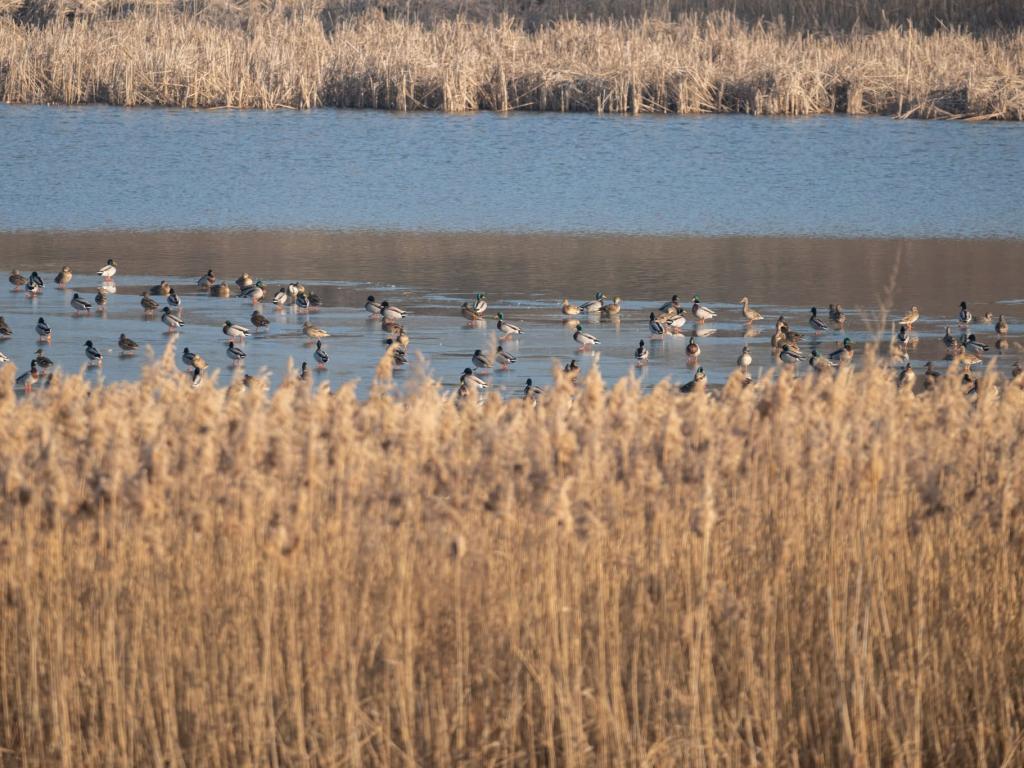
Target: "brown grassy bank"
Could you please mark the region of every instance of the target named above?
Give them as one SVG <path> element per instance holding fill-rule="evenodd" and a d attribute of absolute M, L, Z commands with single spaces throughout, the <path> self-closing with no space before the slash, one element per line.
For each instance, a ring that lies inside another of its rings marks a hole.
<path fill-rule="evenodd" d="M 100 17 L 35 26 L 0 18 L 0 98 L 7 102 L 253 108 L 361 107 L 400 110 L 537 110 L 642 113 L 742 112 L 761 115 L 802 115 L 834 112 L 932 117 L 978 117 L 1018 120 L 1024 116 L 1024 30 L 979 36 L 945 29 L 929 34 L 902 27 L 825 37 L 791 32 L 778 25 L 747 25 L 731 15 L 693 16 L 674 21 L 560 21 L 529 31 L 512 19 L 494 23 L 443 20 L 429 26 L 372 14 L 344 19 L 327 32 L 319 15 L 272 13 L 250 16 L 244 24 L 214 22 L 199 14 L 145 12 L 118 18 Z"/>
<path fill-rule="evenodd" d="M 592 376 L 573 401 L 558 387 L 533 407 L 520 401 L 457 408 L 428 385 L 404 399 L 284 388 L 275 394 L 180 386 L 156 370 L 148 382 L 91 391 L 75 377 L 26 399 L 0 399 L 0 764 L 9 765 L 771 765 L 1024 765 L 1024 473 L 1024 392 L 1012 384 L 968 402 L 955 385 L 913 398 L 880 372 L 726 390 L 720 398 L 684 397 L 664 388 L 642 397 L 625 382 L 609 390 Z"/>

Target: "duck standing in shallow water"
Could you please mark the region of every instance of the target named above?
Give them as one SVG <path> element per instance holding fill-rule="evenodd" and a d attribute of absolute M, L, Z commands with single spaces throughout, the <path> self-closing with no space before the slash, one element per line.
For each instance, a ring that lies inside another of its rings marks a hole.
<path fill-rule="evenodd" d="M 58 288 L 65 289 L 70 284 L 73 274 L 70 268 L 65 265 L 55 277 L 54 281 Z"/>
<path fill-rule="evenodd" d="M 748 346 L 744 345 L 741 353 L 737 360 L 737 366 L 745 371 L 749 368 L 752 363 L 752 357 Z"/>
<path fill-rule="evenodd" d="M 500 366 L 502 370 L 508 370 L 512 364 L 516 362 L 517 358 L 508 352 L 499 344 L 496 351 L 495 360 Z"/>
<path fill-rule="evenodd" d="M 665 335 L 667 331 L 665 324 L 661 320 L 657 319 L 654 312 L 651 312 L 649 318 L 649 328 L 652 334 L 657 337 L 660 337 Z"/>
<path fill-rule="evenodd" d="M 829 320 L 841 328 L 844 325 L 846 320 L 846 316 L 843 310 L 839 304 L 831 305 L 830 303 L 829 310 Z"/>
<path fill-rule="evenodd" d="M 13 333 L 3 316 L 0 316 L 0 337 L 7 338 L 13 336 Z"/>
<path fill-rule="evenodd" d="M 503 314 L 499 312 L 497 315 L 496 325 L 497 329 L 503 340 L 511 339 L 516 336 L 520 335 L 522 331 L 520 327 L 504 320 Z"/>
<path fill-rule="evenodd" d="M 748 324 L 764 319 L 763 314 L 749 307 L 749 299 L 746 297 L 742 297 L 740 301 L 742 314 L 745 320 Z"/>
<path fill-rule="evenodd" d="M 92 304 L 84 299 L 80 297 L 78 293 L 75 292 L 70 303 L 76 314 L 82 312 L 90 312 L 92 309 Z"/>
<path fill-rule="evenodd" d="M 50 341 L 52 338 L 52 330 L 43 317 L 39 317 L 35 329 L 38 336 L 41 341 Z"/>
<path fill-rule="evenodd" d="M 106 282 L 112 281 L 117 271 L 117 264 L 115 260 L 111 258 L 109 258 L 104 266 L 97 271 L 97 275 L 101 276 Z"/>
<path fill-rule="evenodd" d="M 167 326 L 169 330 L 168 332 L 176 332 L 185 324 L 184 321 L 180 315 L 172 313 L 170 307 L 165 306 L 161 318 L 162 322 Z"/>
<path fill-rule="evenodd" d="M 226 352 L 228 359 L 232 361 L 233 364 L 237 364 L 244 360 L 247 356 L 244 350 L 236 346 L 233 340 L 229 342 Z"/>
<path fill-rule="evenodd" d="M 903 325 L 907 326 L 908 330 L 912 330 L 913 325 L 918 321 L 920 314 L 917 306 L 912 306 L 911 310 L 898 321 Z"/>
<path fill-rule="evenodd" d="M 706 374 L 703 367 L 698 367 L 695 372 L 694 377 L 691 381 L 684 384 L 680 387 L 680 392 L 685 394 L 705 392 L 706 386 Z"/>
<path fill-rule="evenodd" d="M 810 314 L 809 323 L 816 333 L 819 333 L 828 330 L 828 325 L 818 316 L 817 307 L 811 307 Z"/>
<path fill-rule="evenodd" d="M 216 278 L 212 269 L 208 269 L 206 273 L 198 279 L 196 284 L 199 289 L 204 290 L 208 290 L 216 284 Z"/>
<path fill-rule="evenodd" d="M 19 270 L 13 269 L 10 274 L 8 279 L 13 291 L 19 291 L 27 284 L 27 278 L 21 274 Z"/>
<path fill-rule="evenodd" d="M 230 287 L 223 281 L 218 284 L 210 288 L 210 293 L 212 297 L 221 298 L 229 298 L 231 295 Z"/>
<path fill-rule="evenodd" d="M 488 383 L 475 374 L 471 368 L 465 368 L 460 378 L 460 384 L 465 386 L 471 392 L 478 392 L 488 387 Z"/>
<path fill-rule="evenodd" d="M 958 319 L 961 325 L 965 325 L 970 324 L 973 320 L 973 315 L 968 309 L 966 302 L 962 301 L 960 304 L 960 309 Z"/>
<path fill-rule="evenodd" d="M 702 324 L 706 321 L 713 319 L 717 316 L 717 313 L 700 303 L 699 297 L 695 296 L 694 295 L 691 310 L 698 323 Z"/>
<path fill-rule="evenodd" d="M 568 316 L 578 316 L 582 311 L 580 306 L 572 304 L 569 302 L 568 298 L 564 298 L 561 307 L 561 314 Z"/>
<path fill-rule="evenodd" d="M 148 314 L 154 312 L 160 306 L 145 292 L 141 294 L 141 299 L 140 303 L 145 313 Z"/>
<path fill-rule="evenodd" d="M 92 341 L 88 340 L 85 344 L 85 354 L 90 363 L 97 365 L 102 364 L 103 355 L 99 350 L 95 348 Z"/>
<path fill-rule="evenodd" d="M 595 336 L 584 331 L 581 324 L 577 323 L 573 338 L 580 346 L 580 350 L 584 350 L 601 343 Z"/>
<path fill-rule="evenodd" d="M 523 392 L 524 399 L 535 399 L 544 393 L 541 387 L 534 385 L 532 378 L 527 378 L 525 384 Z"/>
<path fill-rule="evenodd" d="M 634 353 L 634 357 L 636 360 L 638 366 L 645 364 L 649 358 L 649 351 L 643 339 L 641 339 L 637 348 Z"/>
<path fill-rule="evenodd" d="M 246 327 L 228 320 L 223 323 L 222 332 L 229 337 L 232 341 L 237 340 L 242 340 L 251 334 L 251 331 Z"/>
<path fill-rule="evenodd" d="M 122 332 L 119 337 L 118 345 L 124 355 L 129 355 L 135 352 L 138 348 L 138 343 L 128 337 Z"/>
<path fill-rule="evenodd" d="M 700 356 L 701 352 L 699 344 L 695 341 L 695 337 L 691 336 L 686 348 L 686 353 L 691 359 L 695 359 Z"/>
<path fill-rule="evenodd" d="M 314 325 L 307 320 L 303 325 L 303 334 L 312 339 L 319 339 L 329 337 L 330 335 L 327 331 Z"/>
<path fill-rule="evenodd" d="M 583 303 L 579 306 L 582 313 L 594 313 L 599 312 L 604 304 L 605 296 L 602 292 L 597 292 L 594 299 Z"/>
<path fill-rule="evenodd" d="M 270 324 L 270 320 L 257 310 L 254 310 L 250 316 L 250 320 L 257 331 L 268 328 Z"/>
<path fill-rule="evenodd" d="M 328 354 L 321 344 L 323 344 L 322 340 L 317 340 L 314 354 L 314 358 L 320 368 L 325 368 L 329 360 Z"/>
<path fill-rule="evenodd" d="M 1007 335 L 1009 330 L 1007 321 L 1005 319 L 1004 315 L 1000 314 L 995 324 L 994 329 L 997 335 Z"/>

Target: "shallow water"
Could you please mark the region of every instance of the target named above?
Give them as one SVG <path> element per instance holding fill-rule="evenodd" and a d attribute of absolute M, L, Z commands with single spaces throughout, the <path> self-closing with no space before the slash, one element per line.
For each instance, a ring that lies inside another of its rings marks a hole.
<path fill-rule="evenodd" d="M 406 115 L 374 111 L 249 112 L 0 105 L 0 230 L 274 229 L 562 232 L 602 232 L 644 234 L 962 237 L 1024 237 L 1019 181 L 1024 175 L 1024 125 L 829 117 L 786 119 L 721 115 L 698 117 L 639 117 L 540 114 Z"/>

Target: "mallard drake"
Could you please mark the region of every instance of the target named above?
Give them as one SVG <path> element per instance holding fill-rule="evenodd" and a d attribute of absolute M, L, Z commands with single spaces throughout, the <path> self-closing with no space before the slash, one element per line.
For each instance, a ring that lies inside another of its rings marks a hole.
<path fill-rule="evenodd" d="M 173 313 L 170 308 L 165 306 L 162 313 L 161 319 L 164 324 L 168 326 L 169 330 L 176 331 L 186 324 L 180 314 Z"/>
<path fill-rule="evenodd" d="M 106 281 L 112 280 L 117 271 L 117 264 L 115 260 L 111 258 L 109 258 L 104 266 L 103 266 L 97 271 L 97 275 L 101 276 Z"/>
<path fill-rule="evenodd" d="M 910 342 L 910 334 L 909 327 L 905 324 L 900 324 L 896 337 L 898 344 L 905 346 Z"/>
<path fill-rule="evenodd" d="M 649 351 L 643 339 L 641 339 L 637 348 L 634 353 L 634 357 L 637 361 L 638 365 L 646 362 L 649 358 Z"/>
<path fill-rule="evenodd" d="M 329 337 L 330 333 L 323 329 L 314 325 L 307 320 L 303 325 L 303 332 L 308 338 L 317 339 Z"/>
<path fill-rule="evenodd" d="M 843 345 L 835 351 L 828 354 L 828 359 L 834 362 L 838 362 L 842 365 L 846 365 L 853 360 L 853 345 L 850 341 L 849 336 L 843 340 Z"/>
<path fill-rule="evenodd" d="M 400 308 L 392 306 L 387 301 L 383 301 L 380 305 L 381 308 L 380 313 L 382 317 L 385 321 L 398 322 L 405 318 L 408 313 Z"/>
<path fill-rule="evenodd" d="M 580 306 L 572 304 L 569 302 L 568 298 L 563 298 L 561 309 L 562 315 L 573 316 L 580 315 L 582 311 Z"/>
<path fill-rule="evenodd" d="M 617 296 L 611 301 L 613 302 L 603 304 L 600 310 L 602 316 L 609 317 L 620 314 L 621 310 L 621 298 Z"/>
<path fill-rule="evenodd" d="M 50 340 L 52 337 L 52 330 L 48 324 L 45 321 L 43 317 L 39 317 L 35 329 L 38 336 L 41 340 Z"/>
<path fill-rule="evenodd" d="M 716 317 L 717 313 L 700 303 L 699 297 L 693 296 L 692 313 L 699 324 Z"/>
<path fill-rule="evenodd" d="M 809 324 L 816 332 L 820 332 L 828 330 L 828 325 L 818 315 L 816 307 L 811 307 L 810 313 Z"/>
<path fill-rule="evenodd" d="M 686 316 L 681 312 L 661 321 L 665 327 L 667 331 L 674 333 L 681 333 L 686 323 Z"/>
<path fill-rule="evenodd" d="M 649 327 L 653 335 L 658 336 L 664 336 L 667 331 L 666 326 L 660 320 L 656 318 L 655 313 L 651 311 L 649 318 Z"/>
<path fill-rule="evenodd" d="M 966 302 L 962 301 L 960 304 L 960 309 L 958 318 L 960 323 L 964 325 L 970 324 L 973 320 L 973 314 L 968 310 Z"/>
<path fill-rule="evenodd" d="M 594 299 L 589 301 L 584 302 L 579 306 L 582 313 L 594 313 L 599 312 L 604 304 L 605 296 L 602 292 L 597 292 Z"/>
<path fill-rule="evenodd" d="M 45 285 L 43 280 L 37 271 L 32 271 L 28 279 L 28 286 L 35 286 L 41 289 Z"/>
<path fill-rule="evenodd" d="M 505 321 L 502 313 L 497 313 L 496 325 L 497 329 L 502 339 L 509 339 L 522 333 L 522 331 L 520 327 Z"/>
<path fill-rule="evenodd" d="M 595 345 L 599 345 L 600 341 L 594 336 L 584 331 L 581 324 L 577 323 L 573 338 L 584 349 Z"/>
<path fill-rule="evenodd" d="M 13 336 L 13 333 L 3 316 L 0 316 L 0 336 L 7 338 Z"/>
<path fill-rule="evenodd" d="M 54 366 L 53 361 L 44 354 L 42 349 L 37 349 L 36 351 L 34 360 L 39 370 L 44 371 L 51 369 Z"/>
<path fill-rule="evenodd" d="M 57 286 L 62 289 L 67 287 L 71 281 L 73 274 L 70 268 L 65 265 L 55 277 L 54 281 Z"/>
<path fill-rule="evenodd" d="M 85 343 L 85 354 L 87 358 L 91 363 L 98 364 L 102 364 L 103 355 L 99 350 L 95 348 L 91 340 L 87 340 Z"/>
<path fill-rule="evenodd" d="M 329 359 L 328 354 L 321 344 L 323 344 L 322 340 L 317 339 L 316 346 L 314 353 L 314 358 L 320 367 L 325 367 Z"/>
<path fill-rule="evenodd" d="M 931 390 L 936 387 L 941 376 L 939 372 L 934 369 L 933 363 L 929 360 L 926 364 L 923 374 L 923 382 L 925 390 Z"/>
<path fill-rule="evenodd" d="M 757 311 L 749 307 L 749 299 L 746 297 L 742 297 L 740 301 L 742 314 L 746 321 L 746 322 L 750 323 L 764 319 L 763 315 Z"/>
<path fill-rule="evenodd" d="M 476 349 L 472 356 L 473 367 L 477 370 L 483 369 L 486 370 L 492 368 L 492 363 L 488 357 L 482 353 L 481 349 Z"/>
<path fill-rule="evenodd" d="M 837 363 L 826 357 L 820 355 L 815 348 L 811 353 L 808 363 L 813 370 L 820 372 L 828 370 L 837 367 Z"/>
<path fill-rule="evenodd" d="M 670 300 L 664 303 L 659 307 L 658 312 L 664 314 L 668 313 L 673 315 L 679 313 L 681 310 L 679 295 L 673 294 Z"/>
<path fill-rule="evenodd" d="M 30 392 L 32 387 L 39 379 L 39 371 L 35 360 L 31 360 L 30 369 L 16 378 L 15 382 L 16 386 L 22 389 L 26 392 Z"/>
<path fill-rule="evenodd" d="M 463 302 L 461 309 L 462 316 L 472 323 L 480 321 L 484 319 L 483 315 L 475 310 L 468 302 Z"/>
<path fill-rule="evenodd" d="M 196 284 L 198 288 L 207 290 L 216 284 L 216 278 L 213 270 L 209 269 L 206 273 L 197 280 Z"/>
<path fill-rule="evenodd" d="M 257 310 L 254 310 L 250 317 L 250 321 L 257 330 L 268 328 L 271 320 Z"/>
<path fill-rule="evenodd" d="M 188 367 L 194 367 L 194 361 L 196 357 L 196 353 L 191 352 L 187 345 L 183 350 L 181 357 L 184 364 Z"/>
<path fill-rule="evenodd" d="M 967 340 L 964 346 L 968 353 L 979 354 L 989 351 L 989 346 L 976 339 L 976 335 L 972 333 L 967 338 Z"/>
<path fill-rule="evenodd" d="M 737 360 L 737 366 L 744 370 L 748 369 L 753 362 L 749 347 L 745 345 L 743 348 L 741 353 Z"/>
<path fill-rule="evenodd" d="M 908 361 L 901 370 L 897 378 L 898 389 L 912 389 L 916 381 L 917 376 L 912 367 L 910 362 Z"/>
<path fill-rule="evenodd" d="M 837 325 L 841 326 L 845 324 L 846 316 L 843 310 L 839 304 L 831 305 L 830 303 L 829 310 L 829 317 L 830 321 Z"/>
<path fill-rule="evenodd" d="M 285 287 L 280 287 L 272 299 L 274 305 L 278 307 L 284 307 L 290 299 L 290 295 L 287 291 Z"/>
<path fill-rule="evenodd" d="M 108 296 L 106 291 L 99 289 L 94 298 L 94 302 L 96 306 L 101 307 L 105 307 L 108 302 Z"/>
<path fill-rule="evenodd" d="M 76 313 L 83 312 L 89 312 L 92 308 L 92 304 L 84 299 L 80 297 L 78 293 L 74 293 L 70 303 L 72 308 L 74 309 Z"/>
<path fill-rule="evenodd" d="M 265 289 L 262 280 L 258 280 L 241 290 L 241 296 L 243 298 L 250 299 L 253 304 L 260 303 L 265 295 Z"/>
<path fill-rule="evenodd" d="M 571 361 L 563 367 L 563 372 L 571 383 L 575 383 L 577 380 L 581 369 L 576 360 L 577 359 L 571 359 Z"/>
<path fill-rule="evenodd" d="M 170 294 L 172 288 L 168 281 L 162 280 L 159 284 L 149 288 L 149 294 L 153 296 L 166 296 Z"/>
<path fill-rule="evenodd" d="M 398 365 L 403 365 L 407 363 L 407 353 L 405 349 L 396 339 L 390 338 L 385 340 L 385 344 L 391 352 L 393 361 Z"/>
<path fill-rule="evenodd" d="M 524 386 L 523 395 L 524 399 L 529 399 L 536 398 L 543 394 L 543 390 L 541 387 L 534 385 L 532 378 L 527 378 Z"/>
<path fill-rule="evenodd" d="M 694 336 L 691 336 L 686 348 L 687 355 L 691 358 L 695 358 L 700 356 L 701 352 L 700 346 L 696 341 Z"/>
<path fill-rule="evenodd" d="M 25 287 L 25 294 L 27 299 L 35 299 L 42 291 L 42 285 L 35 282 L 29 281 Z"/>
<path fill-rule="evenodd" d="M 691 381 L 687 382 L 680 386 L 680 392 L 686 394 L 703 392 L 706 388 L 706 374 L 703 367 L 698 367 L 694 373 L 694 377 Z"/>
<path fill-rule="evenodd" d="M 243 272 L 237 279 L 236 277 L 235 283 L 239 290 L 243 290 L 253 284 L 253 278 L 247 272 Z"/>
<path fill-rule="evenodd" d="M 8 278 L 13 290 L 18 291 L 27 283 L 27 278 L 21 274 L 19 270 L 13 269 Z"/>
<path fill-rule="evenodd" d="M 222 327 L 222 332 L 230 338 L 233 339 L 243 339 L 251 334 L 251 331 L 246 327 L 236 323 L 232 323 L 230 320 L 226 320 Z"/>
<path fill-rule="evenodd" d="M 203 369 L 197 367 L 192 369 L 191 376 L 191 386 L 194 388 L 198 388 L 202 383 L 204 376 L 204 369 Z"/>
<path fill-rule="evenodd" d="M 1006 335 L 1008 332 L 1008 324 L 1003 314 L 1000 314 L 995 324 L 994 328 L 996 335 Z"/>
<path fill-rule="evenodd" d="M 479 314 L 483 314 L 486 311 L 488 304 L 484 293 L 476 293 L 475 300 L 473 306 L 474 311 Z"/>
<path fill-rule="evenodd" d="M 899 322 L 904 325 L 909 329 L 917 322 L 920 316 L 919 311 L 917 306 L 912 306 L 911 310 L 901 318 Z"/>
<path fill-rule="evenodd" d="M 315 294 L 308 291 L 304 291 L 295 297 L 295 306 L 301 309 L 309 310 L 309 309 L 320 306 L 320 297 Z"/>
<path fill-rule="evenodd" d="M 508 369 L 511 365 L 517 361 L 517 358 L 513 355 L 504 350 L 502 346 L 498 344 L 495 357 L 495 361 L 504 369 Z"/>
<path fill-rule="evenodd" d="M 794 364 L 805 359 L 803 354 L 798 351 L 793 349 L 789 344 L 783 344 L 780 353 L 780 360 L 785 363 L 790 364 Z"/>
<path fill-rule="evenodd" d="M 123 333 L 121 333 L 118 340 L 118 345 L 121 350 L 126 353 L 131 353 L 137 350 L 139 346 L 138 343 L 128 337 Z"/>
<path fill-rule="evenodd" d="M 229 342 L 226 352 L 228 359 L 236 363 L 245 359 L 246 355 L 245 351 L 235 345 L 233 340 Z"/>
<path fill-rule="evenodd" d="M 140 303 L 145 313 L 150 313 L 156 310 L 158 306 L 157 302 L 150 298 L 147 293 L 142 293 Z"/>
<path fill-rule="evenodd" d="M 227 283 L 222 282 L 210 288 L 210 296 L 217 298 L 230 298 L 231 294 L 231 290 Z"/>
<path fill-rule="evenodd" d="M 472 391 L 478 391 L 488 388 L 488 383 L 475 374 L 471 368 L 465 368 L 460 378 L 460 384 L 466 385 L 466 387 Z"/>

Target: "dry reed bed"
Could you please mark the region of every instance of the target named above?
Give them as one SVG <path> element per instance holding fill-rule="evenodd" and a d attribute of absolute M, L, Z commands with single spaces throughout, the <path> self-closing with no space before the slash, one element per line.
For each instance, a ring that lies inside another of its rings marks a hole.
<path fill-rule="evenodd" d="M 563 382 L 534 406 L 518 400 L 458 408 L 429 382 L 400 398 L 380 391 L 360 403 L 349 386 L 333 393 L 288 385 L 271 396 L 238 388 L 189 388 L 154 369 L 144 382 L 93 389 L 74 376 L 21 401 L 2 388 L 0 458 L 0 764 L 7 765 L 686 765 L 1022 765 L 1024 728 L 1024 392 L 1012 384 L 968 402 L 954 383 L 926 395 L 898 394 L 886 372 L 730 386 L 717 397 L 682 396 L 666 386 L 642 396 L 628 380 L 607 389 L 596 375 L 582 382 L 574 400 Z"/>
<path fill-rule="evenodd" d="M 951 30 L 929 34 L 898 28 L 833 37 L 791 33 L 775 26 L 747 25 L 726 14 L 686 18 L 678 22 L 557 22 L 529 32 L 511 20 L 493 24 L 454 20 L 427 26 L 407 21 L 389 21 L 371 14 L 345 20 L 328 34 L 316 16 L 257 15 L 244 25 L 212 23 L 190 14 L 139 14 L 122 18 L 56 22 L 37 29 L 0 17 L 0 96 L 6 102 L 253 108 L 367 107 L 400 110 L 537 110 L 642 113 L 742 112 L 761 115 L 801 115 L 836 112 L 932 117 L 980 117 L 1015 120 L 1024 118 L 1024 31 L 976 36 Z"/>

